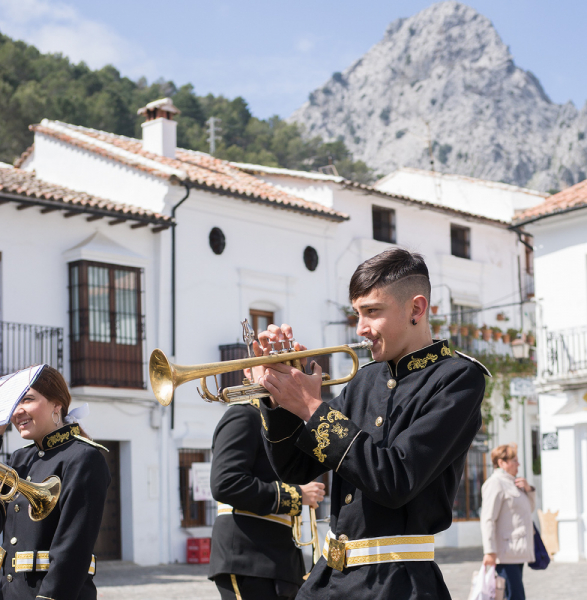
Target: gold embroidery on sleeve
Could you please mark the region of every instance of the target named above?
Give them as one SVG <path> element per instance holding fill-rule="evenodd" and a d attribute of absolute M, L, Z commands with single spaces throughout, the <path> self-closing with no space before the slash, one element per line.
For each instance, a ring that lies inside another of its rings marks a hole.
<path fill-rule="evenodd" d="M 290 495 L 290 499 L 281 498 L 281 506 L 291 508 L 290 512 L 285 514 L 292 516 L 296 516 L 301 510 L 301 502 L 302 500 L 300 494 L 295 486 L 285 483 L 281 483 L 281 487 L 285 490 L 284 491 Z"/>
<path fill-rule="evenodd" d="M 316 437 L 317 446 L 313 451 L 318 461 L 323 463 L 328 456 L 322 450 L 331 444 L 329 436 L 330 430 L 330 425 L 334 424 L 331 431 L 337 435 L 341 439 L 345 438 L 349 432 L 348 428 L 344 427 L 339 423 L 335 423 L 335 421 L 348 420 L 348 418 L 339 411 L 331 409 L 325 417 L 321 415 L 320 419 L 321 423 L 317 428 L 312 430 Z"/>

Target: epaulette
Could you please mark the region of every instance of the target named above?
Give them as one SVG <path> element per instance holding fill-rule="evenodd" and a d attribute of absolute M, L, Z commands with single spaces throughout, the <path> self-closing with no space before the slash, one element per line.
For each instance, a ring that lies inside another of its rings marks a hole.
<path fill-rule="evenodd" d="M 455 354 L 456 354 L 463 358 L 472 362 L 478 366 L 486 376 L 492 377 L 491 373 L 481 362 L 476 359 L 465 354 L 457 350 L 455 350 Z"/>
<path fill-rule="evenodd" d="M 109 450 L 105 447 L 100 444 L 82 436 L 73 434 L 75 435 L 72 436 L 83 442 L 95 447 L 107 451 L 105 452 L 109 452 Z"/>
<path fill-rule="evenodd" d="M 373 360 L 366 363 L 361 366 L 360 365 L 360 370 L 361 369 L 372 364 L 374 364 L 378 361 Z"/>

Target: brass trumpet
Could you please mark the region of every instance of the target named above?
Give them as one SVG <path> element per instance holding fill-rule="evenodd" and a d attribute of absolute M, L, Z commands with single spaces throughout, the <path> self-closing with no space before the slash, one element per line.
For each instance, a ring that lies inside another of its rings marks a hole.
<path fill-rule="evenodd" d="M 32 521 L 39 521 L 47 517 L 56 505 L 60 495 L 61 489 L 61 481 L 59 477 L 54 475 L 47 478 L 42 483 L 35 483 L 21 479 L 14 469 L 4 464 L 0 463 L 0 479 L 1 477 L 0 490 L 5 484 L 10 490 L 5 494 L 0 494 L 0 501 L 5 502 L 12 502 L 19 492 L 29 501 L 29 515 Z"/>
<path fill-rule="evenodd" d="M 295 546 L 299 548 L 306 546 L 312 545 L 312 567 L 317 563 L 320 558 L 321 554 L 317 524 L 316 511 L 314 508 L 310 507 L 309 511 L 310 517 L 311 540 L 307 542 L 303 542 L 301 533 L 302 527 L 302 516 L 300 515 L 293 517 L 292 524 L 292 535 Z"/>
<path fill-rule="evenodd" d="M 151 355 L 149 365 L 150 382 L 155 396 L 161 405 L 168 406 L 172 401 L 175 389 L 185 383 L 199 378 L 202 389 L 200 394 L 205 401 L 229 403 L 269 396 L 267 390 L 260 385 L 254 383 L 247 379 L 243 380 L 243 385 L 228 387 L 218 391 L 217 396 L 211 393 L 206 384 L 206 377 L 266 365 L 285 363 L 301 368 L 301 360 L 308 357 L 338 353 L 345 353 L 350 356 L 353 362 L 352 372 L 342 378 L 331 380 L 328 374 L 323 374 L 322 387 L 342 384 L 351 380 L 358 372 L 359 362 L 354 349 L 371 348 L 372 342 L 368 340 L 358 343 L 322 348 L 315 350 L 294 351 L 293 346 L 294 340 L 285 340 L 288 347 L 280 350 L 272 350 L 268 355 L 227 361 L 185 366 L 171 363 L 161 349 L 155 349 Z"/>

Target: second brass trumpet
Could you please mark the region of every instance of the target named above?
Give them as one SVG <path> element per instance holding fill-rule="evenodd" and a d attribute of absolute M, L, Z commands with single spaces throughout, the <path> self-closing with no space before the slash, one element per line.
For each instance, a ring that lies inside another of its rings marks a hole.
<path fill-rule="evenodd" d="M 296 351 L 292 350 L 278 351 L 268 356 L 252 357 L 235 360 L 186 366 L 171 363 L 161 349 L 154 350 L 151 355 L 149 365 L 150 379 L 154 394 L 159 403 L 166 407 L 171 403 L 175 389 L 181 385 L 192 380 L 199 379 L 202 387 L 202 396 L 205 400 L 229 403 L 268 395 L 267 391 L 261 386 L 245 379 L 242 386 L 229 387 L 219 391 L 217 395 L 211 394 L 206 384 L 206 378 L 212 376 L 270 364 L 287 363 L 295 365 L 305 358 L 336 353 L 346 353 L 352 359 L 353 365 L 351 372 L 344 377 L 332 381 L 327 374 L 323 376 L 322 386 L 329 386 L 342 384 L 351 380 L 357 373 L 359 366 L 358 358 L 355 349 L 371 348 L 372 342 L 366 340 L 359 343 L 329 347 L 313 350 Z"/>

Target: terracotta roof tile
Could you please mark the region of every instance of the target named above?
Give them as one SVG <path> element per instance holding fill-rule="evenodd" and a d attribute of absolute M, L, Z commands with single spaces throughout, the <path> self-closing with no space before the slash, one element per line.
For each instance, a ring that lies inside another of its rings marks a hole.
<path fill-rule="evenodd" d="M 585 180 L 547 198 L 544 202 L 517 215 L 514 222 L 519 225 L 528 222 L 549 216 L 572 209 L 577 209 L 587 207 L 587 180 Z"/>
<path fill-rule="evenodd" d="M 34 172 L 26 171 L 16 168 L 0 168 L 0 198 L 4 197 L 18 202 L 20 196 L 24 202 L 37 200 L 33 204 L 41 204 L 48 206 L 54 204 L 56 208 L 97 214 L 104 213 L 105 217 L 108 213 L 115 217 L 123 217 L 129 220 L 147 222 L 154 225 L 169 226 L 173 223 L 171 217 L 152 212 L 139 207 L 117 203 L 82 192 L 75 191 L 65 187 L 46 182 L 37 178 Z"/>
<path fill-rule="evenodd" d="M 175 160 L 145 151 L 140 140 L 64 123 L 44 120 L 41 124 L 29 127 L 37 133 L 44 134 L 116 161 L 123 163 L 174 183 L 183 183 L 193 187 L 210 190 L 253 202 L 258 202 L 287 210 L 303 213 L 335 221 L 348 220 L 348 216 L 325 206 L 296 197 L 239 169 L 228 162 L 203 153 L 177 148 Z"/>

